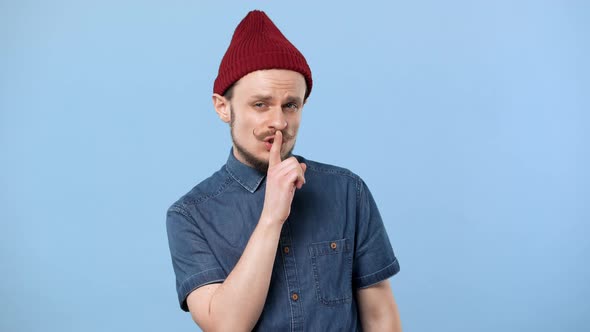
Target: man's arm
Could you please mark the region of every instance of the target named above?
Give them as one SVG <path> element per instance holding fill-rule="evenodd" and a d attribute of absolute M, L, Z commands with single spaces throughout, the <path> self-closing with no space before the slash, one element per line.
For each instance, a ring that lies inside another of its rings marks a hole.
<path fill-rule="evenodd" d="M 371 332 L 376 331 L 401 332 L 401 323 L 396 303 L 388 280 L 385 280 L 366 288 L 358 289 L 356 294 L 363 331 L 367 331 Z"/>
<path fill-rule="evenodd" d="M 290 213 L 291 204 L 296 188 L 300 189 L 305 182 L 304 175 L 306 164 L 300 164 L 294 156 L 281 162 L 280 152 L 282 141 L 282 133 L 277 130 L 270 155 L 264 204 L 260 219 L 249 240 L 242 255 L 234 268 L 223 283 L 202 286 L 190 293 L 187 299 L 187 304 L 194 320 L 204 331 L 251 331 L 260 317 L 268 292 L 273 265 L 282 226 Z"/>
<path fill-rule="evenodd" d="M 212 284 L 201 287 L 190 293 L 187 299 L 187 305 L 194 321 L 205 331 L 250 331 L 255 325 L 262 311 L 269 287 L 272 270 L 281 229 L 279 225 L 268 225 L 262 219 L 255 229 L 239 261 L 223 283 Z"/>

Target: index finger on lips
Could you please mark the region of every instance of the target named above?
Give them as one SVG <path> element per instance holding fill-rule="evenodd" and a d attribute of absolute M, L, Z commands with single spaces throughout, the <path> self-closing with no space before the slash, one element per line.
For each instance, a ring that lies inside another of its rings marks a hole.
<path fill-rule="evenodd" d="M 269 162 L 269 168 L 281 163 L 280 150 L 281 150 L 282 142 L 282 132 L 278 130 L 275 133 L 274 141 L 270 151 Z"/>

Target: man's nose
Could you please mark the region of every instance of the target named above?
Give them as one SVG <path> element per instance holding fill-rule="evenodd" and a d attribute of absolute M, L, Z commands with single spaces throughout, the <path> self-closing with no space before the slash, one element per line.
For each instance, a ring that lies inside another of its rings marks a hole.
<path fill-rule="evenodd" d="M 270 125 L 272 127 L 276 130 L 282 130 L 286 128 L 288 124 L 282 108 L 278 107 L 271 110 L 271 114 Z"/>

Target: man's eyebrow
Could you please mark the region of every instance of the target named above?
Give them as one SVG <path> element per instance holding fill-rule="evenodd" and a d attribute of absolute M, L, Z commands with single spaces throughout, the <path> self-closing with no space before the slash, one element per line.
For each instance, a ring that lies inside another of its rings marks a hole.
<path fill-rule="evenodd" d="M 258 100 L 269 101 L 273 99 L 273 97 L 269 95 L 255 95 L 250 98 L 250 99 L 254 100 Z"/>
<path fill-rule="evenodd" d="M 270 95 L 262 95 L 258 94 L 260 95 L 255 95 L 250 98 L 252 100 L 260 100 L 268 102 L 273 100 L 273 97 Z M 303 104 L 302 103 L 302 99 L 300 97 L 294 96 L 287 96 L 286 99 L 286 103 L 291 102 L 293 102 L 299 105 Z"/>
<path fill-rule="evenodd" d="M 302 103 L 302 99 L 300 97 L 292 96 L 288 96 L 287 98 L 287 102 L 293 102 L 299 105 L 303 104 Z"/>

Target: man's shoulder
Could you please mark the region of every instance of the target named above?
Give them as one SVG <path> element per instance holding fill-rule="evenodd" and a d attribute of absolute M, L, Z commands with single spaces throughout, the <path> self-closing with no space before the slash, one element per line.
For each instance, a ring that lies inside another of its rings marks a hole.
<path fill-rule="evenodd" d="M 334 176 L 343 180 L 351 181 L 359 183 L 363 181 L 360 176 L 348 169 L 343 167 L 317 161 L 311 160 L 297 155 L 298 160 L 305 163 L 307 167 L 306 173 L 311 172 L 315 173 L 319 175 L 329 175 Z"/>
<path fill-rule="evenodd" d="M 169 210 L 179 210 L 185 209 L 189 206 L 195 206 L 205 201 L 222 193 L 227 186 L 231 183 L 231 178 L 226 170 L 224 166 L 207 178 L 197 184 L 189 191 L 183 195 L 170 206 Z"/>

